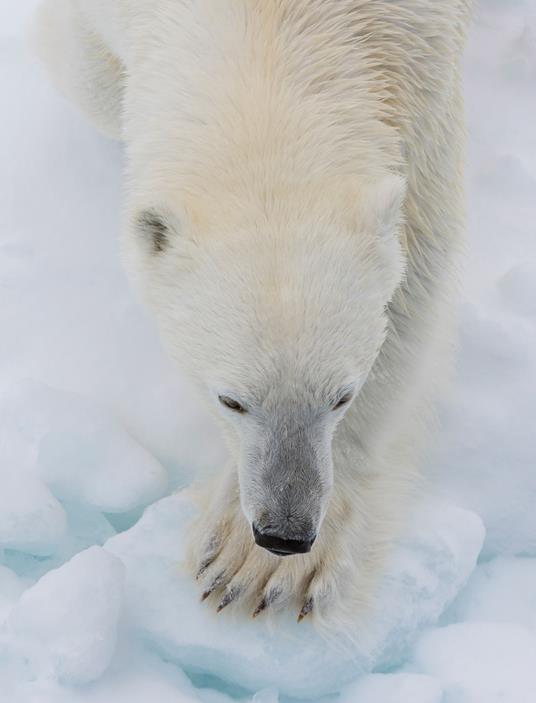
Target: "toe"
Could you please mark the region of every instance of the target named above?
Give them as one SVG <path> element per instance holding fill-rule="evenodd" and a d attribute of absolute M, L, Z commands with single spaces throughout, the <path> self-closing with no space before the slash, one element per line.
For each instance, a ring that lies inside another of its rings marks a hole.
<path fill-rule="evenodd" d="M 279 610 L 285 607 L 301 590 L 301 583 L 303 576 L 299 569 L 293 564 L 289 564 L 289 558 L 277 558 L 278 562 L 272 572 L 266 580 L 253 612 L 253 617 L 256 617 L 266 610 Z"/>
<path fill-rule="evenodd" d="M 312 575 L 304 591 L 301 601 L 301 607 L 298 614 L 298 622 L 309 616 L 316 620 L 319 618 L 323 619 L 328 615 L 337 597 L 337 588 L 336 575 L 329 569 L 324 566 L 320 566 Z"/>
<path fill-rule="evenodd" d="M 205 578 L 203 588 L 201 599 L 202 601 L 206 600 L 209 596 L 225 584 L 225 571 L 220 571 L 219 573 L 215 573 Z"/>
<path fill-rule="evenodd" d="M 312 613 L 314 604 L 314 600 L 313 596 L 307 596 L 298 615 L 297 621 L 300 622 L 303 618 Z"/>
<path fill-rule="evenodd" d="M 234 584 L 233 579 L 247 560 L 249 554 L 254 544 L 250 534 L 235 529 L 221 539 L 213 541 L 214 550 L 209 556 L 205 555 L 199 566 L 197 573 L 197 579 L 200 584 L 204 599 L 223 588 L 241 585 L 240 581 Z M 237 598 L 238 587 L 234 593 L 234 597 L 228 600 L 223 607 Z"/>
<path fill-rule="evenodd" d="M 218 612 L 239 599 L 245 603 L 259 599 L 265 585 L 273 572 L 278 566 L 280 559 L 261 550 L 257 547 L 253 546 L 244 561 L 228 582 L 226 586 L 226 591 L 218 607 Z"/>
<path fill-rule="evenodd" d="M 229 583 L 240 566 L 241 560 L 240 552 L 232 554 L 232 550 L 224 548 L 213 560 L 198 572 L 198 581 L 200 585 L 202 593 L 202 600 L 204 600 L 214 593 L 225 587 Z"/>
<path fill-rule="evenodd" d="M 222 531 L 213 531 L 208 540 L 206 540 L 201 550 L 201 557 L 196 559 L 194 564 L 195 568 L 195 576 L 196 580 L 199 580 L 216 559 L 222 548 L 225 533 Z"/>
<path fill-rule="evenodd" d="M 230 604 L 236 601 L 240 596 L 244 589 L 240 586 L 227 586 L 226 590 L 217 607 L 217 612 L 220 612 Z"/>
<path fill-rule="evenodd" d="M 258 601 L 251 617 L 255 618 L 267 609 L 277 609 L 278 605 L 281 606 L 288 598 L 288 593 L 286 596 L 283 589 L 278 586 L 271 586 L 273 587 L 266 588 L 263 594 Z"/>

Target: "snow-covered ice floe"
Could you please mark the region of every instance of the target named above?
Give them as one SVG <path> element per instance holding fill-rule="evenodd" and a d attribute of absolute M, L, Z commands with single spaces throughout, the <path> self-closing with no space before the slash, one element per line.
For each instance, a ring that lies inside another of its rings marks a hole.
<path fill-rule="evenodd" d="M 442 683 L 445 701 L 456 703 L 534 703 L 536 690 L 536 637 L 525 628 L 516 624 L 491 622 L 462 622 L 431 630 L 421 636 L 415 648 L 413 666 L 424 672 Z"/>
<path fill-rule="evenodd" d="M 104 547 L 121 560 L 126 568 L 126 611 L 129 622 L 142 639 L 168 660 L 174 661 L 202 681 L 203 675 L 250 690 L 276 685 L 282 694 L 297 697 L 315 697 L 340 690 L 341 686 L 366 672 L 399 664 L 404 651 L 420 629 L 435 622 L 463 585 L 474 568 L 484 537 L 484 529 L 478 517 L 471 512 L 443 505 L 425 510 L 414 524 L 410 534 L 393 556 L 378 597 L 381 606 L 362 639 L 358 633 L 352 646 L 323 638 L 305 621 L 296 623 L 292 614 L 278 616 L 276 625 L 258 619 L 254 621 L 232 613 L 215 614 L 207 604 L 200 602 L 198 589 L 182 565 L 186 532 L 195 512 L 187 491 L 164 499 L 147 509 L 142 519 L 131 529 L 110 539 Z"/>
<path fill-rule="evenodd" d="M 62 567 L 47 573 L 33 586 L 24 592 L 9 614 L 0 632 L 0 650 L 7 657 L 23 663 L 30 677 L 51 677 L 65 684 L 86 684 L 99 678 L 107 668 L 115 651 L 119 618 L 123 601 L 124 568 L 120 560 L 99 547 L 92 547 L 77 555 Z"/>
<path fill-rule="evenodd" d="M 34 507 L 50 505 L 45 496 L 39 496 L 36 488 L 29 492 L 28 486 L 48 486 L 56 498 L 62 501 L 76 500 L 80 504 L 108 513 L 122 513 L 150 503 L 164 495 L 168 486 L 167 475 L 160 463 L 126 431 L 108 411 L 87 397 L 55 388 L 25 379 L 0 395 L 0 475 L 5 486 L 18 477 L 23 483 L 16 495 L 35 494 Z M 0 545 L 2 538 L 1 529 L 5 519 L 0 518 Z M 51 516 L 45 526 L 55 525 Z M 43 529 L 43 522 L 36 527 Z"/>
<path fill-rule="evenodd" d="M 536 699 L 536 487 L 534 425 L 536 355 L 535 132 L 530 118 L 536 110 L 536 0 L 485 0 L 479 4 L 468 47 L 465 75 L 468 128 L 468 258 L 462 319 L 460 363 L 445 417 L 441 455 L 429 463 L 445 501 L 479 512 L 486 525 L 486 542 L 478 565 L 450 607 L 438 618 L 471 570 L 482 532 L 475 516 L 463 511 L 439 506 L 421 519 L 393 559 L 383 589 L 372 637 L 341 658 L 317 638 L 306 621 L 269 630 L 265 621 L 240 623 L 232 613 L 213 614 L 180 568 L 181 546 L 191 509 L 184 495 L 166 499 L 151 507 L 138 525 L 101 547 L 117 530 L 131 525 L 143 508 L 195 474 L 219 465 L 205 417 L 173 375 L 120 275 L 116 249 L 120 172 L 119 149 L 100 138 L 54 93 L 22 47 L 22 23 L 36 0 L 0 3 L 1 72 L 7 109 L 0 111 L 6 179 L 0 251 L 1 324 L 0 375 L 0 703 L 231 703 L 222 690 L 236 694 L 242 703 L 286 703 L 285 692 L 317 700 L 322 691 L 338 689 L 338 703 L 534 703 Z M 49 385 L 20 382 L 30 376 Z M 256 690 L 253 697 L 230 683 Z"/>
<path fill-rule="evenodd" d="M 78 552 L 96 543 L 101 544 L 115 533 L 113 518 L 124 521 L 124 516 L 132 512 L 134 520 L 144 507 L 168 491 L 168 475 L 159 461 L 129 434 L 106 408 L 79 394 L 50 387 L 42 383 L 28 380 L 14 384 L 0 393 L 0 550 L 4 550 L 3 563 L 33 581 L 51 568 L 58 566 Z"/>
<path fill-rule="evenodd" d="M 297 624 L 292 613 L 278 615 L 276 620 L 249 619 L 233 612 L 218 615 L 205 603 L 200 602 L 198 588 L 183 564 L 187 529 L 196 512 L 188 490 L 163 499 L 152 505 L 132 528 L 109 539 L 103 547 L 90 547 L 57 569 L 48 572 L 17 600 L 0 630 L 0 652 L 5 660 L 15 662 L 23 679 L 44 676 L 69 685 L 84 684 L 98 679 L 106 670 L 114 656 L 121 613 L 124 621 L 122 632 L 158 653 L 165 660 L 177 663 L 202 686 L 204 679 L 253 691 L 274 687 L 282 694 L 295 697 L 317 697 L 340 690 L 347 683 L 378 668 L 384 670 L 402 663 L 405 651 L 423 627 L 435 623 L 448 604 L 455 598 L 474 568 L 485 535 L 482 523 L 474 513 L 444 505 L 435 505 L 421 512 L 406 538 L 393 555 L 377 598 L 381 605 L 362 637 L 356 622 L 353 645 L 323 638 L 307 621 Z M 426 675 L 401 675 L 400 682 L 417 701 L 436 703 L 438 683 Z M 362 679 L 363 697 L 368 689 L 387 700 L 396 694 L 396 681 L 374 675 Z M 19 595 L 15 575 L 7 571 L 1 575 L 11 602 Z"/>

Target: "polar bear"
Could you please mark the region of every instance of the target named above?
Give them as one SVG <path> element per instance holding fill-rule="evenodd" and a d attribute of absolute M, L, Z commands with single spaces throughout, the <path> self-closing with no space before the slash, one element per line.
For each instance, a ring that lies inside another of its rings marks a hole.
<path fill-rule="evenodd" d="M 369 609 L 387 551 L 402 527 L 421 475 L 419 469 L 434 400 L 448 369 L 457 263 L 462 241 L 462 178 L 463 117 L 460 84 L 460 61 L 469 13 L 469 0 L 178 0 L 45 0 L 36 17 L 36 44 L 56 83 L 104 132 L 123 141 L 126 155 L 126 196 L 123 244 L 126 267 L 156 317 L 166 350 L 191 377 L 222 423 L 230 459 L 199 492 L 200 517 L 191 534 L 192 568 L 203 596 L 219 610 L 230 606 L 257 616 L 291 608 L 319 624 L 339 627 Z"/>

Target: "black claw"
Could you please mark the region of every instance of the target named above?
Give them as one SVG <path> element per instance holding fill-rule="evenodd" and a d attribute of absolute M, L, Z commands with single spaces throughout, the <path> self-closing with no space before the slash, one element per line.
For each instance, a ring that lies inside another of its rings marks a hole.
<path fill-rule="evenodd" d="M 197 573 L 195 576 L 196 581 L 201 578 L 210 565 L 210 562 L 203 562 L 197 571 Z"/>
<path fill-rule="evenodd" d="M 253 617 L 257 617 L 260 613 L 273 604 L 279 597 L 282 593 L 283 589 L 279 587 L 274 587 L 263 596 L 262 599 L 256 608 L 253 614 Z"/>
<path fill-rule="evenodd" d="M 217 534 L 213 535 L 205 546 L 204 552 L 205 556 L 200 565 L 196 575 L 196 579 L 200 579 L 199 578 L 215 560 L 219 552 L 220 540 Z"/>
<path fill-rule="evenodd" d="M 213 558 L 206 560 L 202 562 L 198 570 L 195 578 L 196 578 L 197 581 L 205 572 L 212 562 Z"/>
<path fill-rule="evenodd" d="M 228 590 L 220 602 L 217 608 L 217 612 L 219 612 L 224 609 L 224 608 L 235 600 L 239 596 L 241 588 L 237 587 L 233 587 Z"/>
<path fill-rule="evenodd" d="M 202 593 L 201 601 L 203 601 L 207 598 L 220 586 L 223 581 L 224 577 L 224 572 L 222 572 L 216 576 L 208 588 Z"/>
<path fill-rule="evenodd" d="M 257 606 L 254 611 L 252 615 L 253 618 L 256 618 L 262 611 L 266 609 L 267 605 L 267 601 L 264 597 L 259 604 Z"/>
<path fill-rule="evenodd" d="M 298 616 L 297 621 L 299 622 L 310 613 L 313 609 L 313 597 L 309 597 L 305 602 Z"/>

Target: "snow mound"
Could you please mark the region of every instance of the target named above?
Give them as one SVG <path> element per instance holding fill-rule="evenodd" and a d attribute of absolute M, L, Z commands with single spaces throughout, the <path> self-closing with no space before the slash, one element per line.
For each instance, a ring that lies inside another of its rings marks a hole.
<path fill-rule="evenodd" d="M 500 557 L 492 561 L 480 564 L 475 570 L 466 587 L 449 610 L 449 621 L 487 621 L 515 623 L 530 629 L 536 634 L 536 560 L 527 558 Z"/>
<path fill-rule="evenodd" d="M 16 549 L 40 556 L 46 556 L 54 552 L 66 529 L 66 515 L 61 505 L 42 481 L 31 476 L 18 475 L 13 473 L 3 478 L 0 494 L 0 548 Z"/>
<path fill-rule="evenodd" d="M 31 678 L 35 676 L 56 679 L 65 684 L 84 684 L 98 679 L 108 667 L 115 650 L 118 624 L 123 598 L 124 569 L 120 561 L 99 547 L 94 547 L 76 556 L 60 568 L 49 572 L 24 593 L 11 611 L 0 632 L 0 645 L 7 657 L 24 663 L 28 670 L 26 675 Z"/>
<path fill-rule="evenodd" d="M 536 661 L 536 637 L 527 630 L 517 625 L 501 623 L 475 623 L 455 624 L 428 632 L 421 637 L 416 647 L 415 660 L 419 669 L 438 678 L 444 687 L 445 699 L 450 703 L 532 703 L 536 698 L 536 677 L 534 665 Z"/>
<path fill-rule="evenodd" d="M 18 577 L 13 571 L 4 566 L 0 565 L 0 624 L 4 620 L 13 606 L 20 596 L 23 590 L 23 586 Z"/>
<path fill-rule="evenodd" d="M 395 674 L 373 674 L 365 676 L 356 683 L 346 687 L 338 703 L 442 703 L 443 699 L 442 689 L 438 681 L 432 677 L 420 674 L 403 673 Z"/>
<path fill-rule="evenodd" d="M 499 280 L 497 286 L 505 301 L 513 312 L 521 316 L 536 317 L 536 260 L 531 260 L 518 263 L 510 268 Z M 534 189 L 534 182 L 531 187 Z"/>
<path fill-rule="evenodd" d="M 40 383 L 24 381 L 3 395 L 0 405 L 1 446 L 4 457 L 2 473 L 8 474 L 27 475 L 24 486 L 37 478 L 45 484 L 59 500 L 73 500 L 104 512 L 122 513 L 150 503 L 163 495 L 167 488 L 167 474 L 159 462 L 127 433 L 104 408 L 77 394 L 50 388 Z"/>
<path fill-rule="evenodd" d="M 149 508 L 139 522 L 129 530 L 110 539 L 104 547 L 121 559 L 126 567 L 126 597 L 128 618 L 144 640 L 169 660 L 179 663 L 187 672 L 210 677 L 251 690 L 277 686 L 282 694 L 298 697 L 319 696 L 340 690 L 341 685 L 377 668 L 396 665 L 420 628 L 435 622 L 463 585 L 474 568 L 484 537 L 483 526 L 477 516 L 464 510 L 444 506 L 426 511 L 393 557 L 378 597 L 381 607 L 367 631 L 367 639 L 352 646 L 325 640 L 305 621 L 297 625 L 293 617 L 278 619 L 276 628 L 258 618 L 254 621 L 230 613 L 217 616 L 206 604 L 200 603 L 196 584 L 181 567 L 186 532 L 195 512 L 187 491 L 164 499 Z"/>

